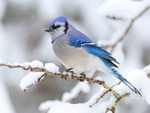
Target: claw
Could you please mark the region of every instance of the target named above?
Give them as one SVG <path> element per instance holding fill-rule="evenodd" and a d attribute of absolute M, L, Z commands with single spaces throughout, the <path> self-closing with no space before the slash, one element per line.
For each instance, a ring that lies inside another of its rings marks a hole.
<path fill-rule="evenodd" d="M 69 68 L 65 70 L 66 73 L 72 76 L 73 75 L 75 74 L 73 70 L 72 72 L 73 68 Z"/>
<path fill-rule="evenodd" d="M 85 80 L 85 76 L 86 77 L 85 73 L 80 73 L 80 78 L 78 79 L 82 82 L 86 81 Z"/>
<path fill-rule="evenodd" d="M 65 79 L 67 82 L 68 80 L 65 76 L 61 76 L 61 78 Z"/>
<path fill-rule="evenodd" d="M 73 68 L 68 68 L 64 71 L 66 72 L 70 72 Z"/>

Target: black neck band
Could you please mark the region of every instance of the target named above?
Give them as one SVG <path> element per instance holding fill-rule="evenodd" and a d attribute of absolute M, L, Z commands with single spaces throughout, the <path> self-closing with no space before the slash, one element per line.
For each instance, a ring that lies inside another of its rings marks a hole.
<path fill-rule="evenodd" d="M 69 27 L 68 26 L 68 22 L 66 20 L 65 25 L 65 30 L 64 31 L 66 35 L 67 32 Z"/>

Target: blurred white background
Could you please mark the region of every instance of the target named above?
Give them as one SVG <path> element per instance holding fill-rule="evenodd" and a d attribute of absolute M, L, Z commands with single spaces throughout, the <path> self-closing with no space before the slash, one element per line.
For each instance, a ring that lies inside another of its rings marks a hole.
<path fill-rule="evenodd" d="M 50 36 L 41 30 L 48 27 L 50 22 L 55 18 L 62 15 L 66 16 L 71 23 L 94 40 L 96 42 L 103 40 L 110 40 L 112 35 L 119 29 L 122 28 L 118 25 L 123 25 L 122 23 L 128 19 L 138 12 L 138 8 L 144 7 L 144 2 L 149 3 L 149 0 L 138 0 L 134 1 L 133 5 L 129 4 L 120 5 L 123 0 L 119 0 L 120 2 L 117 3 L 118 0 L 111 0 L 112 1 L 113 2 L 107 3 L 109 0 L 91 0 L 93 1 L 81 0 L 38 0 L 34 1 L 28 0 L 0 0 L 0 58 L 8 62 L 17 63 L 29 62 L 36 59 L 45 62 L 52 62 L 58 65 L 63 70 L 65 69 L 60 63 L 53 53 L 51 46 Z M 60 99 L 63 92 L 69 91 L 77 82 L 72 80 L 66 81 L 56 77 L 47 77 L 41 82 L 27 91 L 25 92 L 21 91 L 19 84 L 20 81 L 23 76 L 26 75 L 26 72 L 18 69 L 11 69 L 0 67 L 0 113 L 40 113 L 38 109 L 39 105 L 43 102 L 49 99 Z M 121 53 L 115 52 L 114 56 L 121 62 L 120 69 L 121 73 L 126 73 L 134 68 L 142 68 L 150 63 L 150 20 L 150 9 L 141 17 L 135 22 L 132 28 L 129 33 L 123 41 L 121 48 Z M 150 107 L 146 103 L 142 102 L 138 105 L 143 107 L 138 113 L 149 113 Z M 107 13 L 110 16 L 117 16 L 123 18 L 123 20 L 117 20 L 111 21 L 106 17 Z M 79 102 L 84 102 L 87 95 L 80 95 L 76 101 Z M 136 107 L 131 108 L 126 108 L 129 110 L 128 113 L 132 113 L 136 111 Z"/>

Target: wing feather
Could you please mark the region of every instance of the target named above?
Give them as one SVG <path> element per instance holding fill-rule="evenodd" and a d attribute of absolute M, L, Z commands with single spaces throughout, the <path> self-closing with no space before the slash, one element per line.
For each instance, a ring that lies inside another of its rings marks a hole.
<path fill-rule="evenodd" d="M 67 33 L 68 37 L 69 45 L 75 47 L 82 47 L 88 52 L 91 54 L 92 54 L 102 59 L 103 59 L 107 60 L 110 65 L 114 67 L 117 67 L 116 63 L 115 65 L 114 62 L 119 64 L 119 63 L 116 59 L 112 57 L 110 53 L 107 52 L 107 51 L 93 43 L 88 37 L 79 31 L 75 31 L 77 32 L 70 32 L 68 35 Z"/>
<path fill-rule="evenodd" d="M 114 62 L 118 64 L 120 63 L 116 60 L 116 59 L 112 57 L 110 53 L 109 53 L 105 50 L 95 44 L 94 45 L 90 44 L 89 45 L 87 44 L 83 45 L 85 44 L 82 44 L 82 47 L 88 52 L 94 55 L 99 57 L 100 58 L 107 60 L 110 65 L 114 67 L 119 67 L 117 65 L 112 62 Z"/>

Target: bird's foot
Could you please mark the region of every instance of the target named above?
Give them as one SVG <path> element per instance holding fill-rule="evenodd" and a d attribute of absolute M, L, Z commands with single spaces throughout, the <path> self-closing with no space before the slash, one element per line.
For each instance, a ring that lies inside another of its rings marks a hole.
<path fill-rule="evenodd" d="M 67 75 L 73 75 L 75 73 L 72 71 L 70 71 L 74 68 L 69 68 L 65 70 L 62 74 Z M 66 76 L 62 76 L 60 77 L 68 81 L 67 77 Z"/>
<path fill-rule="evenodd" d="M 61 76 L 61 78 L 66 79 L 64 80 L 68 81 L 67 77 L 65 76 Z"/>
<path fill-rule="evenodd" d="M 86 77 L 85 73 L 80 73 L 80 78 L 78 79 L 82 82 L 86 81 L 85 80 L 85 76 Z"/>
<path fill-rule="evenodd" d="M 72 68 L 68 68 L 64 71 L 67 72 L 69 72 L 74 69 Z"/>
<path fill-rule="evenodd" d="M 66 69 L 63 73 L 63 74 L 67 74 L 71 76 L 75 74 L 73 70 L 73 68 L 70 68 Z"/>

